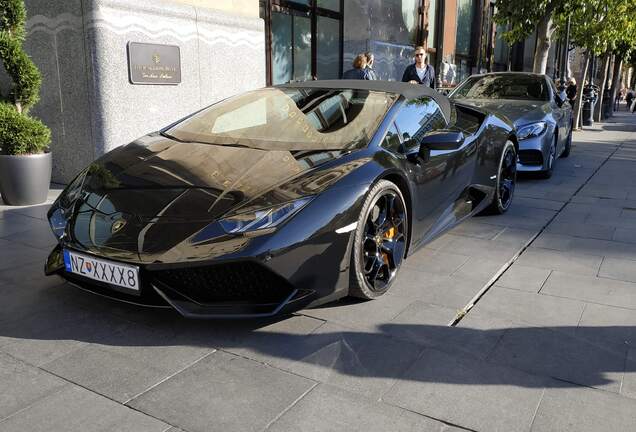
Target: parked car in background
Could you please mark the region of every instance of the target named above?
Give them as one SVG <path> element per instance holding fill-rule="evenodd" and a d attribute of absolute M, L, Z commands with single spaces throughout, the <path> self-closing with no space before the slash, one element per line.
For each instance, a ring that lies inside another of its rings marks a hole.
<path fill-rule="evenodd" d="M 514 124 L 519 142 L 518 171 L 536 172 L 548 179 L 552 174 L 556 158 L 568 156 L 571 150 L 573 118 L 572 109 L 564 93 L 560 94 L 551 79 L 545 75 L 520 72 L 503 72 L 475 75 L 471 76 L 462 82 L 449 96 L 452 100 L 497 113 L 508 118 Z"/>
<path fill-rule="evenodd" d="M 516 139 L 512 125 L 491 113 L 454 103 L 426 86 L 378 81 L 336 80 L 296 83 L 244 93 L 212 105 L 164 129 L 107 153 L 81 172 L 52 205 L 47 217 L 59 242 L 47 259 L 46 274 L 55 274 L 88 291 L 132 303 L 173 308 L 186 317 L 260 317 L 286 313 L 348 295 L 371 299 L 381 296 L 391 287 L 404 259 L 416 249 L 479 211 L 505 212 L 512 203 L 516 177 Z"/>

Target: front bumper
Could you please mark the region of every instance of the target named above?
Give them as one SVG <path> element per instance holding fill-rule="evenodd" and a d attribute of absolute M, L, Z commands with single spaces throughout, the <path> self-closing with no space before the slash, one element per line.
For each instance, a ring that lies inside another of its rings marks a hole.
<path fill-rule="evenodd" d="M 242 261 L 183 268 L 164 268 L 160 270 L 152 270 L 146 267 L 140 267 L 140 277 L 142 281 L 139 295 L 122 292 L 109 284 L 90 279 L 65 271 L 62 254 L 62 247 L 57 245 L 46 260 L 45 271 L 47 275 L 58 275 L 73 285 L 86 291 L 116 300 L 136 305 L 160 308 L 171 308 L 188 318 L 260 318 L 282 315 L 304 308 L 316 299 L 316 291 L 309 289 L 298 289 L 265 267 L 252 261 Z"/>
<path fill-rule="evenodd" d="M 552 137 L 549 133 L 545 132 L 540 136 L 522 140 L 519 143 L 519 152 L 517 164 L 517 172 L 537 172 L 547 170 L 547 164 L 550 148 L 551 141 L 545 137 Z"/>

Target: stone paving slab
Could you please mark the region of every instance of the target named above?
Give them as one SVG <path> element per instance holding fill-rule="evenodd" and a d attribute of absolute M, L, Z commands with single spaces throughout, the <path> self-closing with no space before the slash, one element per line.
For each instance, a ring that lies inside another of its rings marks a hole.
<path fill-rule="evenodd" d="M 538 293 L 552 271 L 548 269 L 539 269 L 534 267 L 530 267 L 515 263 L 515 265 L 508 269 L 497 282 L 498 286 L 536 293 Z"/>
<path fill-rule="evenodd" d="M 83 387 L 123 403 L 189 366 L 211 352 L 210 348 L 184 345 L 176 339 L 153 334 L 151 330 L 136 328 L 128 328 L 115 339 L 109 338 L 107 344 L 87 344 L 43 365 L 42 368 Z M 162 345 L 144 345 L 144 341 L 156 341 L 158 337 L 162 339 Z"/>
<path fill-rule="evenodd" d="M 551 250 L 533 247 L 529 247 L 519 258 L 516 262 L 522 265 L 544 269 L 554 270 L 558 270 L 578 275 L 583 275 L 596 276 L 602 262 L 602 256 L 570 253 L 566 254 L 559 253 Z"/>
<path fill-rule="evenodd" d="M 4 432 L 43 432 L 54 431 L 77 432 L 129 431 L 142 432 L 163 432 L 169 428 L 168 424 L 117 403 L 80 387 L 69 385 L 58 392 L 38 401 L 30 406 L 10 417 L 0 422 L 0 429 Z"/>
<path fill-rule="evenodd" d="M 453 432 L 462 430 L 406 410 L 375 401 L 363 398 L 356 394 L 329 385 L 321 384 L 315 388 L 274 422 L 267 430 L 273 432 L 279 432 L 295 430 L 306 432 L 337 431 L 366 432 L 407 431 L 435 432 Z"/>
<path fill-rule="evenodd" d="M 606 257 L 601 265 L 598 276 L 601 277 L 636 283 L 636 260 L 631 260 L 619 259 L 611 257 Z"/>
<path fill-rule="evenodd" d="M 64 381 L 25 363 L 5 354 L 0 353 L 0 430 L 3 430 L 2 421 L 8 417 L 42 399 L 61 390 L 69 384 Z"/>
<path fill-rule="evenodd" d="M 618 393 L 620 389 L 625 363 L 625 353 L 616 353 L 575 337 L 566 334 L 562 331 L 556 331 L 550 327 L 538 328 L 529 327 L 508 330 L 488 358 L 489 362 L 511 367 L 541 376 L 548 376 L 568 382 Z"/>
<path fill-rule="evenodd" d="M 533 325 L 542 326 L 570 328 L 573 333 L 580 321 L 586 305 L 581 301 L 541 295 L 502 287 L 495 285 L 489 292 L 490 294 L 481 299 L 477 307 L 484 312 L 509 320 Z"/>
<path fill-rule="evenodd" d="M 545 394 L 538 408 L 536 416 L 532 424 L 531 432 L 560 431 L 592 432 L 605 431 L 631 431 L 636 430 L 636 400 L 622 397 L 608 392 L 584 388 L 565 388 L 556 387 L 546 389 Z"/>
<path fill-rule="evenodd" d="M 265 428 L 316 385 L 314 381 L 270 367 L 260 363 L 230 354 L 218 351 L 211 354 L 186 370 L 150 390 L 129 403 L 134 408 L 192 432 L 207 432 L 211 430 L 236 431 L 257 431 Z"/>
<path fill-rule="evenodd" d="M 456 357 L 436 350 L 426 350 L 418 360 L 382 399 L 389 403 L 448 422 L 481 431 L 527 431 L 543 394 L 544 388 L 550 381 L 544 378 L 524 373 L 510 368 L 499 366 L 473 359 Z"/>
<path fill-rule="evenodd" d="M 541 294 L 551 295 L 580 300 L 588 302 L 631 309 L 636 310 L 636 284 L 604 278 L 600 278 L 593 276 L 582 276 L 570 273 L 566 273 L 558 271 L 553 271 L 548 278 L 541 290 Z"/>

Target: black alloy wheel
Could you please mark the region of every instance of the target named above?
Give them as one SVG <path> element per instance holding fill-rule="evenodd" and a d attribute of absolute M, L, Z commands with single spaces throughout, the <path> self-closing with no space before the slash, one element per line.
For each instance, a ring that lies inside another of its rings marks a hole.
<path fill-rule="evenodd" d="M 513 198 L 516 184 L 517 170 L 517 152 L 514 145 L 511 141 L 507 141 L 502 152 L 499 165 L 496 188 L 493 200 L 488 209 L 489 213 L 502 214 L 506 212 L 511 205 Z"/>
<path fill-rule="evenodd" d="M 558 138 L 556 134 L 550 145 L 547 163 L 547 168 L 540 172 L 540 177 L 546 179 L 552 178 L 554 163 L 556 159 L 556 154 L 557 148 Z"/>
<path fill-rule="evenodd" d="M 386 292 L 394 281 L 405 254 L 407 241 L 407 211 L 401 191 L 394 183 L 382 179 L 370 191 L 362 208 L 357 227 L 352 251 L 350 295 L 366 299 L 372 299 L 380 296 Z"/>

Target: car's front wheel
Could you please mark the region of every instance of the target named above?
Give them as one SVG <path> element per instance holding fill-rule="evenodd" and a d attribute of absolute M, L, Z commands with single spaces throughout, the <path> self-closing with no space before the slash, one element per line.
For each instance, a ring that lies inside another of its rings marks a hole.
<path fill-rule="evenodd" d="M 540 172 L 540 177 L 546 179 L 550 179 L 553 173 L 553 168 L 556 157 L 558 138 L 555 136 L 550 145 L 547 161 L 547 165 L 546 169 Z"/>
<path fill-rule="evenodd" d="M 516 183 L 517 171 L 516 167 L 517 159 L 517 152 L 515 146 L 511 141 L 507 141 L 504 146 L 500 159 L 495 188 L 495 192 L 491 203 L 485 213 L 496 214 L 504 214 L 509 208 L 513 199 Z"/>
<path fill-rule="evenodd" d="M 569 155 L 571 151 L 572 141 L 572 127 L 571 125 L 570 131 L 567 138 L 565 147 L 563 151 L 560 156 L 562 158 L 567 158 Z"/>
<path fill-rule="evenodd" d="M 381 180 L 372 187 L 365 200 L 357 224 L 351 258 L 350 295 L 361 298 L 370 299 L 376 298 L 387 292 L 394 281 L 405 255 L 408 229 L 407 209 L 401 190 L 393 183 L 386 180 Z"/>

